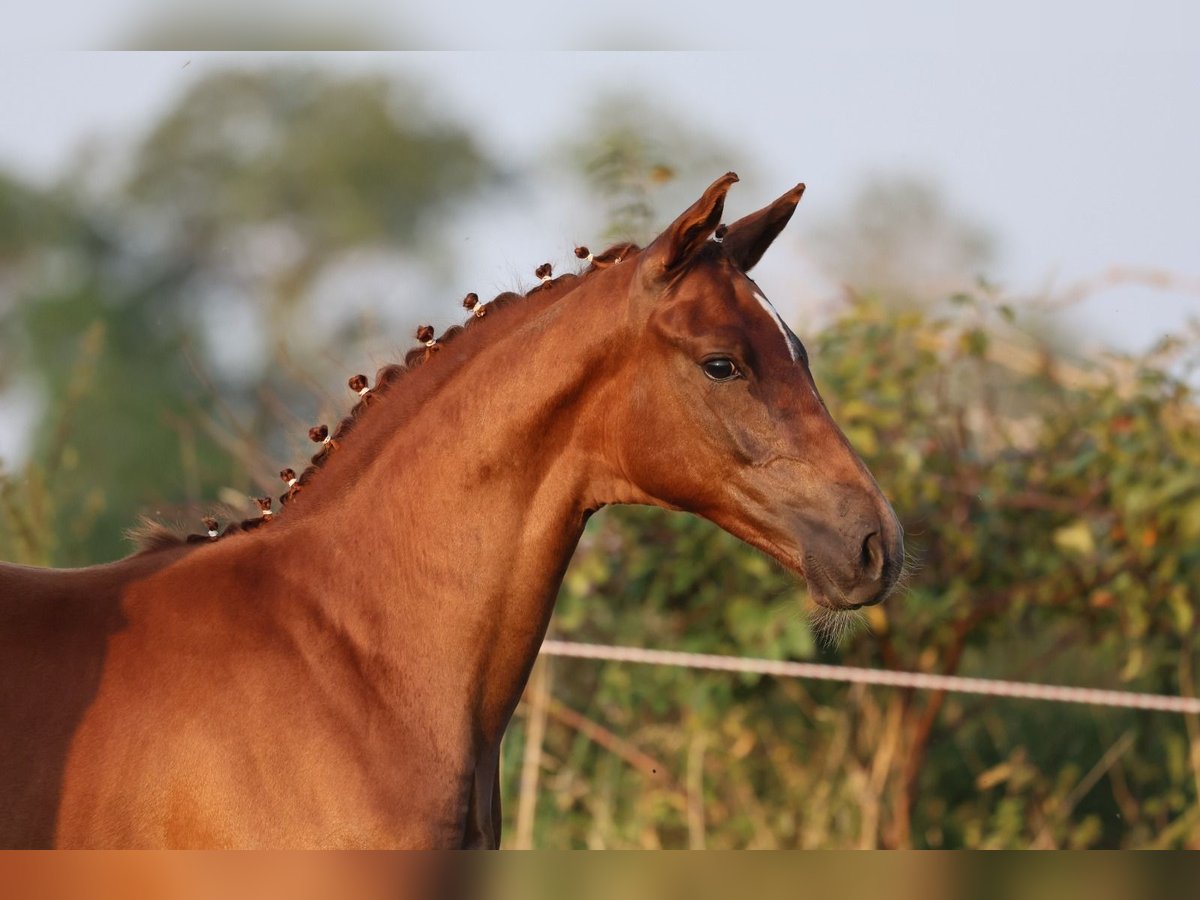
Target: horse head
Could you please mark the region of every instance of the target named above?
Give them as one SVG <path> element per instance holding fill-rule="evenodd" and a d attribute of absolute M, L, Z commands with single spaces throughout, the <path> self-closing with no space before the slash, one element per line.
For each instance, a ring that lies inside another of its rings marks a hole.
<path fill-rule="evenodd" d="M 737 177 L 731 173 L 716 181 L 638 256 L 627 298 L 635 346 L 627 348 L 628 381 L 621 408 L 611 413 L 624 438 L 617 442 L 620 472 L 652 503 L 699 514 L 768 554 L 807 580 L 813 600 L 831 610 L 851 609 L 883 601 L 897 583 L 903 560 L 902 529 L 886 497 L 829 413 L 814 382 L 806 349 L 748 274 L 791 217 L 805 187 L 799 185 L 768 206 L 727 226 L 720 225 L 725 197 Z"/>

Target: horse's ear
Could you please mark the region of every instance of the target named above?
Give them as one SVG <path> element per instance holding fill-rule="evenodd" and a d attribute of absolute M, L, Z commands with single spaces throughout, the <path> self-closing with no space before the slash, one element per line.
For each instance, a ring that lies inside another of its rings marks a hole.
<path fill-rule="evenodd" d="M 739 180 L 735 173 L 730 172 L 713 182 L 696 202 L 679 216 L 674 222 L 655 239 L 643 254 L 641 265 L 646 276 L 652 280 L 657 280 L 677 270 L 693 256 L 706 242 L 720 223 L 726 194 L 731 186 Z"/>
<path fill-rule="evenodd" d="M 797 186 L 766 207 L 739 220 L 729 226 L 723 240 L 724 247 L 728 255 L 743 272 L 749 272 L 758 262 L 789 221 L 805 189 L 804 183 Z"/>

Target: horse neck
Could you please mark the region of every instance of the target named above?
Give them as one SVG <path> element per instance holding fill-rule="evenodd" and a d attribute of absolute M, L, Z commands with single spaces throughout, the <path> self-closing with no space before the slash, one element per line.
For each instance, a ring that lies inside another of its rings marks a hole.
<path fill-rule="evenodd" d="M 623 298 L 629 275 L 610 271 L 594 274 L 567 295 L 523 316 L 504 317 L 463 334 L 388 391 L 405 391 L 408 378 L 424 379 L 410 388 L 425 397 L 418 403 L 384 395 L 277 524 L 270 528 L 290 549 L 272 555 L 314 590 L 331 625 L 372 659 L 392 658 L 401 677 L 411 679 L 414 667 L 468 684 L 485 734 L 498 738 L 518 698 L 543 637 L 559 585 L 590 510 L 627 498 L 614 465 L 598 449 L 609 445 L 604 413 L 616 399 L 619 387 L 612 375 L 626 327 Z"/>

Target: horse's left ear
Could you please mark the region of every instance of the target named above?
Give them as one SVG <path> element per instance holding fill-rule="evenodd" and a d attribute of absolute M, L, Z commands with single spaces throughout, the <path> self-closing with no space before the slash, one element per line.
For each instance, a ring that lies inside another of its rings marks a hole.
<path fill-rule="evenodd" d="M 684 212 L 648 246 L 642 257 L 643 272 L 649 280 L 656 281 L 676 271 L 703 247 L 718 226 L 723 212 L 725 197 L 730 187 L 740 179 L 735 173 L 729 172 L 712 183 L 698 200 Z"/>
<path fill-rule="evenodd" d="M 728 255 L 743 272 L 748 272 L 753 268 L 789 221 L 805 189 L 805 185 L 801 183 L 768 206 L 737 221 L 729 226 L 722 242 Z"/>

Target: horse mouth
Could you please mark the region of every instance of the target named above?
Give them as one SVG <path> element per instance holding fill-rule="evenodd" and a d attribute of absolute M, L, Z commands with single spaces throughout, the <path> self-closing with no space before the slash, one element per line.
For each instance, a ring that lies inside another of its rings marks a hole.
<path fill-rule="evenodd" d="M 787 546 L 761 533 L 729 530 L 744 541 L 770 557 L 794 575 L 804 580 L 807 586 L 809 597 L 817 606 L 834 613 L 843 612 L 854 612 L 878 603 L 892 592 L 890 586 L 879 594 L 863 601 L 849 597 L 847 589 L 841 586 L 827 570 L 821 560 L 811 553 L 804 552 L 797 546 Z"/>
<path fill-rule="evenodd" d="M 866 604 L 850 601 L 832 579 L 824 573 L 819 563 L 815 560 L 809 560 L 806 566 L 806 580 L 810 597 L 816 604 L 828 610 L 836 612 L 859 610 Z"/>
<path fill-rule="evenodd" d="M 864 604 L 848 602 L 843 593 L 824 572 L 820 563 L 813 557 L 795 550 L 789 550 L 769 539 L 756 535 L 742 538 L 782 565 L 792 574 L 804 580 L 807 586 L 810 599 L 819 606 L 834 612 L 859 610 Z"/>

